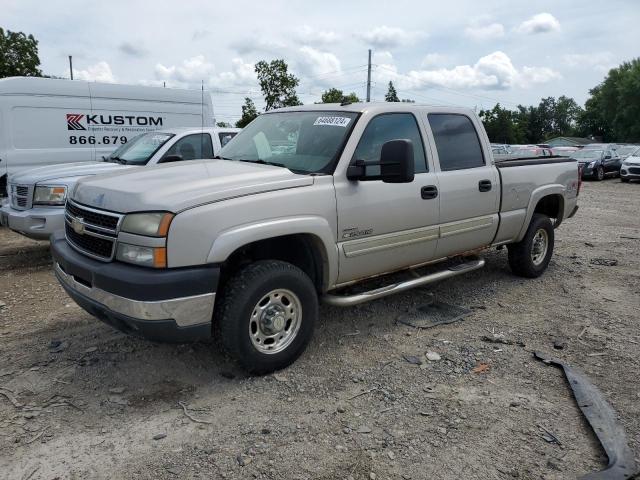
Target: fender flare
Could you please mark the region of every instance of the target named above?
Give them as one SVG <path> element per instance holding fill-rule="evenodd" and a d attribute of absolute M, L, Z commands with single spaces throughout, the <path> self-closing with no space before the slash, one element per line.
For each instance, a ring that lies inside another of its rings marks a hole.
<path fill-rule="evenodd" d="M 321 216 L 296 216 L 264 220 L 257 222 L 235 226 L 220 233 L 212 245 L 207 258 L 207 263 L 223 263 L 239 248 L 257 241 L 297 234 L 305 234 L 313 236 L 324 250 L 321 254 L 326 263 L 323 278 L 323 285 L 325 289 L 334 284 L 337 278 L 339 257 L 335 235 L 328 221 Z"/>
<path fill-rule="evenodd" d="M 528 228 L 537 205 L 542 198 L 552 195 L 560 195 L 562 198 L 562 204 L 560 210 L 560 216 L 558 220 L 561 222 L 564 215 L 564 200 L 566 189 L 562 184 L 552 184 L 550 185 L 545 185 L 533 190 L 527 207 L 527 211 L 523 225 L 516 239 L 517 242 L 521 241 L 524 237 Z"/>

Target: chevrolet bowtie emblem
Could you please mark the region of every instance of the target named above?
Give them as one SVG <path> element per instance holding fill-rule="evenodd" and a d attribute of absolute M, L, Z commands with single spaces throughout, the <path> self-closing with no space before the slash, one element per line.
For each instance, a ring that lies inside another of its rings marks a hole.
<path fill-rule="evenodd" d="M 82 218 L 73 218 L 72 223 L 71 225 L 73 229 L 77 234 L 82 235 L 85 233 L 85 227 Z"/>

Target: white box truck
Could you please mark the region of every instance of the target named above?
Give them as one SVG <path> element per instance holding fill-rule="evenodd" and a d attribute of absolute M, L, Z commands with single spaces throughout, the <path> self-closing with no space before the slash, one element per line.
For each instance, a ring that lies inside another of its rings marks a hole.
<path fill-rule="evenodd" d="M 51 164 L 99 160 L 133 137 L 145 132 L 172 127 L 214 127 L 213 109 L 210 95 L 206 91 L 95 83 L 83 81 L 26 77 L 13 77 L 0 80 L 0 196 L 6 195 L 7 176 L 18 171 Z"/>

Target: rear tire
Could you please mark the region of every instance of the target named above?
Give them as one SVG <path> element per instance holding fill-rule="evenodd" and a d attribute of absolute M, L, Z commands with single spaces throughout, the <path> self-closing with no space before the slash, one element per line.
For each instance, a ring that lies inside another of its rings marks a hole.
<path fill-rule="evenodd" d="M 545 214 L 534 213 L 524 238 L 520 242 L 508 245 L 508 259 L 511 270 L 516 275 L 528 278 L 537 278 L 545 271 L 553 254 L 554 242 L 554 229 L 550 219 Z"/>
<path fill-rule="evenodd" d="M 266 374 L 289 366 L 303 353 L 312 336 L 315 323 L 318 316 L 318 298 L 313 282 L 300 268 L 285 262 L 272 260 L 256 261 L 241 269 L 229 279 L 223 289 L 216 317 L 221 341 L 226 351 L 247 371 L 254 374 Z"/>

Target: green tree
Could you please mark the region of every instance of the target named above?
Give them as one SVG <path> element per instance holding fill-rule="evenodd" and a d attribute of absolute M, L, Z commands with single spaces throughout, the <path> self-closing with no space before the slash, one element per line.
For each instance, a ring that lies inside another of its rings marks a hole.
<path fill-rule="evenodd" d="M 400 102 L 400 100 L 397 94 L 397 92 L 391 80 L 388 85 L 388 91 L 385 96 L 385 101 L 388 102 Z"/>
<path fill-rule="evenodd" d="M 602 137 L 603 141 L 634 142 L 640 141 L 640 57 L 628 62 L 624 62 L 618 67 L 610 70 L 602 83 L 590 90 L 590 96 L 585 105 L 585 111 L 580 120 L 579 125 L 583 134 L 589 134 Z"/>
<path fill-rule="evenodd" d="M 266 104 L 265 111 L 286 106 L 294 106 L 302 104 L 297 96 L 295 89 L 299 84 L 299 79 L 292 74 L 288 73 L 288 67 L 283 59 L 272 60 L 269 64 L 264 60 L 256 63 L 255 70 Z"/>
<path fill-rule="evenodd" d="M 14 32 L 0 28 L 0 78 L 15 76 L 41 76 L 42 72 L 39 68 L 40 64 L 40 60 L 38 56 L 38 41 L 31 35 L 27 35 L 21 32 Z"/>
<path fill-rule="evenodd" d="M 259 115 L 254 103 L 250 98 L 246 97 L 244 105 L 242 107 L 242 116 L 236 123 L 236 128 L 243 128 L 256 118 Z"/>
<path fill-rule="evenodd" d="M 216 122 L 216 126 L 222 128 L 231 128 L 232 126 L 230 123 L 222 121 L 218 122 Z"/>
<path fill-rule="evenodd" d="M 491 142 L 508 144 L 517 143 L 518 141 L 516 136 L 514 118 L 514 113 L 507 109 L 501 107 L 499 103 L 490 110 L 480 110 L 479 115 L 483 123 L 488 136 Z"/>
<path fill-rule="evenodd" d="M 344 102 L 357 103 L 361 101 L 355 93 L 355 92 L 345 95 L 343 91 L 336 88 L 331 88 L 322 93 L 321 99 L 321 103 L 342 103 Z"/>

